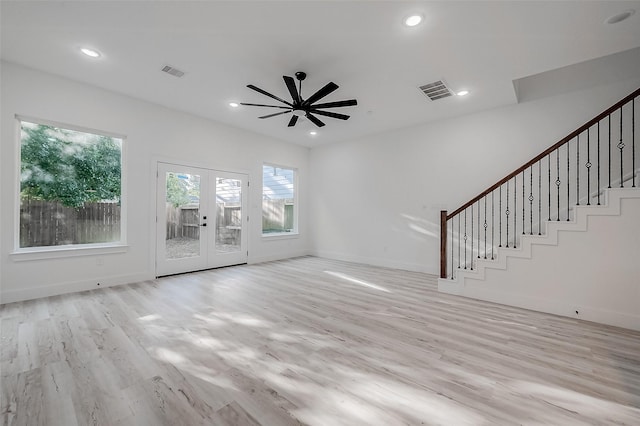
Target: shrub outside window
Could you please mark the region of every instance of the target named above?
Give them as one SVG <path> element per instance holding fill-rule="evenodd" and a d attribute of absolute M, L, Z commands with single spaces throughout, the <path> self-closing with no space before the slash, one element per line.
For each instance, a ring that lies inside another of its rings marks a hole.
<path fill-rule="evenodd" d="M 283 233 L 297 233 L 296 182 L 296 173 L 295 169 L 285 168 L 279 166 L 263 164 L 263 192 L 262 215 L 262 231 L 263 235 L 273 235 Z"/>
<path fill-rule="evenodd" d="M 114 137 L 21 120 L 20 169 L 20 193 L 19 248 L 59 246 L 121 242 L 122 139 Z"/>

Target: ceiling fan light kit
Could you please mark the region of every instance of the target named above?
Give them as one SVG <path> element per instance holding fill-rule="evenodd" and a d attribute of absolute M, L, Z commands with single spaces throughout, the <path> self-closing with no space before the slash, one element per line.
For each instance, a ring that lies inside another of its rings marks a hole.
<path fill-rule="evenodd" d="M 292 98 L 291 102 L 287 101 L 251 84 L 246 86 L 255 91 L 282 103 L 283 105 L 272 105 L 249 103 L 241 103 L 241 105 L 274 108 L 286 110 L 258 117 L 263 119 L 291 113 L 292 115 L 287 127 L 294 127 L 300 117 L 305 117 L 318 127 L 322 127 L 326 124 L 315 115 L 319 115 L 342 120 L 346 120 L 351 116 L 323 110 L 327 108 L 334 108 L 352 106 L 357 105 L 357 100 L 354 99 L 317 104 L 316 102 L 337 90 L 339 86 L 332 82 L 330 82 L 306 99 L 302 99 L 302 93 L 301 86 L 307 75 L 301 71 L 295 73 L 295 77 L 298 82 L 298 88 L 293 77 L 283 75 L 283 79 Z"/>

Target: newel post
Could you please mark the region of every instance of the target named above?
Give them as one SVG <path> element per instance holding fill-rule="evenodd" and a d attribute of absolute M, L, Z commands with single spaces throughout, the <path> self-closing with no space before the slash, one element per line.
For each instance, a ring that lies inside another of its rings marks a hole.
<path fill-rule="evenodd" d="M 441 210 L 440 215 L 440 278 L 447 278 L 447 255 L 446 257 L 447 249 L 447 210 Z"/>

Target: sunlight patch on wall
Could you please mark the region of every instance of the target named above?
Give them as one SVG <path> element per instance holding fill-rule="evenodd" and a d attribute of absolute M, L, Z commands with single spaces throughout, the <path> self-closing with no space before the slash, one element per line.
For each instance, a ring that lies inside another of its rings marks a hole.
<path fill-rule="evenodd" d="M 406 214 L 401 214 L 401 217 L 407 220 L 409 229 L 417 233 L 430 237 L 435 238 L 439 238 L 439 225 L 428 221 L 422 218 Z"/>

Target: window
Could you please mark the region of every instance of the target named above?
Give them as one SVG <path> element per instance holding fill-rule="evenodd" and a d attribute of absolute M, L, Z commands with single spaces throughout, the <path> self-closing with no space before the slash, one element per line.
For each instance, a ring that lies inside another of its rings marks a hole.
<path fill-rule="evenodd" d="M 121 242 L 121 180 L 123 139 L 114 137 L 20 120 L 21 135 L 20 140 L 19 248 L 43 247 Z"/>
<path fill-rule="evenodd" d="M 296 171 L 293 169 L 283 168 L 278 166 L 265 164 L 263 167 L 263 193 L 262 216 L 262 225 L 263 235 L 270 235 L 284 233 L 297 233 L 297 220 L 296 197 L 295 189 L 296 183 Z"/>

